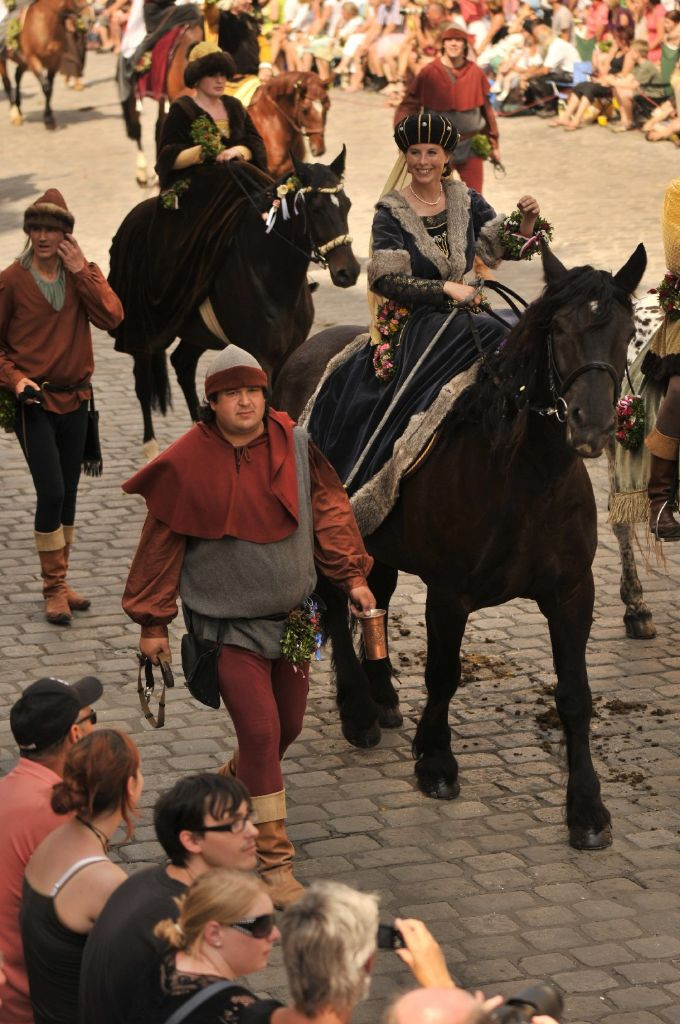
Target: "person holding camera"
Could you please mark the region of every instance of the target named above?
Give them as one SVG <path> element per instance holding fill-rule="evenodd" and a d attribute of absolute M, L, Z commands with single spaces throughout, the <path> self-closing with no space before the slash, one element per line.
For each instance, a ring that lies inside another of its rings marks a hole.
<path fill-rule="evenodd" d="M 87 433 L 89 404 L 94 363 L 90 323 L 104 330 L 115 328 L 123 318 L 122 305 L 95 263 L 88 263 L 72 234 L 74 218 L 59 190 L 51 188 L 25 210 L 24 229 L 28 237 L 23 254 L 0 274 L 0 386 L 10 393 L 4 399 L 16 399 L 17 409 L 13 425 L 36 488 L 35 541 L 40 561 L 47 622 L 63 625 L 70 623 L 72 610 L 85 610 L 91 603 L 68 586 L 66 579 L 70 549 L 73 542 L 77 492 Z"/>

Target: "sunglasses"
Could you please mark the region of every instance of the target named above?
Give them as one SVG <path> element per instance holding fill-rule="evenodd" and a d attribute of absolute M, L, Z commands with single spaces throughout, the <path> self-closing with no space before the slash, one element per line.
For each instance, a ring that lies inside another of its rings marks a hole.
<path fill-rule="evenodd" d="M 204 826 L 199 830 L 202 832 L 230 832 L 234 834 L 239 834 L 244 832 L 247 823 L 256 824 L 256 818 L 255 812 L 251 812 L 244 816 L 236 816 L 232 822 L 209 826 Z"/>
<path fill-rule="evenodd" d="M 268 913 L 252 918 L 244 919 L 227 926 L 242 933 L 257 939 L 267 938 L 272 932 L 275 926 L 275 913 Z"/>
<path fill-rule="evenodd" d="M 74 724 L 77 725 L 90 721 L 94 727 L 97 723 L 97 712 L 94 710 L 87 715 L 80 719 L 77 719 Z"/>

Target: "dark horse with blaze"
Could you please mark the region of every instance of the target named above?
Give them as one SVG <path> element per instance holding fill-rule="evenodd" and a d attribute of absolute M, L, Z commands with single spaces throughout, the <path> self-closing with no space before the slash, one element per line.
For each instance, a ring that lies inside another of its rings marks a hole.
<path fill-rule="evenodd" d="M 220 189 L 205 190 L 203 222 L 182 244 L 185 272 L 179 282 L 163 251 L 163 238 L 174 232 L 173 212 L 160 210 L 157 199 L 144 200 L 127 215 L 113 240 L 109 279 L 127 314 L 115 333 L 117 350 L 133 355 L 136 393 L 144 416 L 144 453 L 150 457 L 157 452 L 151 415 L 154 405 L 164 413 L 170 400 L 165 351 L 177 336 L 181 339 L 170 357 L 193 420 L 199 419 L 195 377 L 199 357 L 208 349 L 221 349 L 231 342 L 253 353 L 273 381 L 287 358 L 307 337 L 314 313 L 307 273 L 312 260 L 328 268 L 334 285 L 345 288 L 355 285 L 360 269 L 352 250 L 347 219 L 351 203 L 343 188 L 345 148 L 329 166 L 295 162 L 295 185 L 285 198 L 277 198 L 277 182 L 240 160 L 221 165 L 222 189 L 229 183 L 238 198 L 224 214 Z"/>
<path fill-rule="evenodd" d="M 592 487 L 582 459 L 600 455 L 614 426 L 614 410 L 633 326 L 630 296 L 642 276 L 647 259 L 641 245 L 615 276 L 588 266 L 567 270 L 548 249 L 543 254 L 546 287 L 540 298 L 528 308 L 498 351 L 484 357 L 474 382 L 452 408 L 429 455 L 412 474 L 403 478 L 398 502 L 380 526 L 364 540 L 376 563 L 368 581 L 379 606 L 387 609 L 400 570 L 420 576 L 427 588 L 426 617 L 428 647 L 425 680 L 428 698 L 413 741 L 417 783 L 426 796 L 451 800 L 459 794 L 458 765 L 452 751 L 448 709 L 460 679 L 460 646 L 470 613 L 520 597 L 535 600 L 548 622 L 557 677 L 556 704 L 566 737 L 569 774 L 566 799 L 566 818 L 572 847 L 595 850 L 611 844 L 610 814 L 602 801 L 588 741 L 592 703 L 585 658 L 594 605 L 593 561 L 597 544 L 596 511 Z M 320 580 L 337 673 L 337 697 L 345 738 L 361 748 L 378 743 L 381 725 L 395 727 L 402 723 L 389 660 L 358 661 L 349 633 L 345 598 L 326 580 Z M 279 377 L 273 403 L 296 417 L 313 393 L 326 362 L 348 343 L 350 330 L 337 328 L 313 337 L 293 355 Z"/>

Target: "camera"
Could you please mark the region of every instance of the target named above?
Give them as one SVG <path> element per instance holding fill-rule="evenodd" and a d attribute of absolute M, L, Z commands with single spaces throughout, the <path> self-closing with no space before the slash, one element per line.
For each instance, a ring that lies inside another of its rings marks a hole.
<path fill-rule="evenodd" d="M 535 1015 L 548 1015 L 559 1022 L 564 1006 L 562 994 L 552 986 L 544 983 L 524 988 L 512 998 L 507 1000 L 491 1012 L 490 1016 L 494 1024 L 522 1024 L 531 1020 Z"/>
<path fill-rule="evenodd" d="M 392 925 L 383 924 L 379 924 L 378 929 L 377 945 L 379 949 L 390 949 L 394 950 L 398 949 L 405 948 L 406 944 L 400 931 Z"/>

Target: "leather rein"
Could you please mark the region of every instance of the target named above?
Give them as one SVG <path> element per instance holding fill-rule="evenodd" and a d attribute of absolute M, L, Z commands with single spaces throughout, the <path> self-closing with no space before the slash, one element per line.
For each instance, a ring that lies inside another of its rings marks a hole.
<path fill-rule="evenodd" d="M 293 116 L 289 115 L 280 103 L 275 100 L 269 93 L 266 86 L 262 86 L 262 95 L 251 106 L 255 105 L 260 102 L 262 98 L 266 98 L 269 102 L 275 106 L 283 118 L 293 130 L 305 138 L 315 135 L 324 135 L 325 130 L 325 126 L 320 129 L 309 129 L 300 123 L 296 119 L 299 113 L 299 105 L 301 101 L 300 87 L 302 83 L 300 78 L 294 85 L 293 92 L 295 99 L 293 110 Z M 323 103 L 323 99 L 319 101 Z"/>
<path fill-rule="evenodd" d="M 546 338 L 548 361 L 548 385 L 553 405 L 542 407 L 531 405 L 529 409 L 544 417 L 553 416 L 561 423 L 566 422 L 568 414 L 568 403 L 565 395 L 579 377 L 594 370 L 606 372 L 613 382 L 613 406 L 617 404 L 620 388 L 620 379 L 614 367 L 609 363 L 602 361 L 591 361 L 581 365 L 562 378 L 557 367 L 554 352 L 554 337 L 551 329 Z M 501 297 L 519 318 L 522 312 L 516 303 L 527 309 L 529 304 L 513 290 L 499 281 L 477 281 L 474 293 L 467 302 L 461 305 L 468 315 L 472 335 L 483 364 L 498 388 L 506 391 L 505 384 L 490 365 L 487 359 L 475 321 L 475 317 L 470 308 L 472 302 L 482 287 L 495 292 Z M 506 322 L 491 310 L 486 313 L 506 327 Z M 625 372 L 632 390 L 633 390 L 626 359 Z M 523 407 L 517 396 L 513 396 L 519 410 Z"/>

